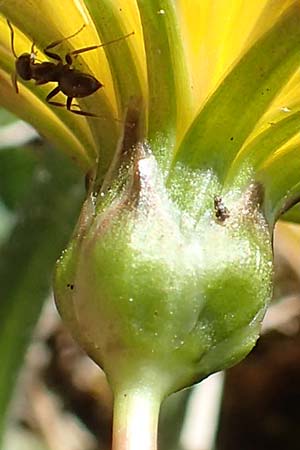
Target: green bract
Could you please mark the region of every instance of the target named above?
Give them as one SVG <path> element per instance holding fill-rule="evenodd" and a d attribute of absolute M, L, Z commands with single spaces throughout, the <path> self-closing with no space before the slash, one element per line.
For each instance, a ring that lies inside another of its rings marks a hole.
<path fill-rule="evenodd" d="M 171 185 L 167 188 L 156 160 L 148 147 L 141 144 L 132 150 L 130 160 L 125 162 L 110 186 L 96 196 L 91 192 L 86 201 L 76 230 L 70 245 L 58 263 L 55 286 L 56 298 L 59 310 L 75 335 L 95 361 L 103 367 L 113 385 L 126 386 L 142 382 L 155 386 L 161 396 L 200 380 L 211 373 L 234 364 L 249 352 L 258 337 L 260 323 L 271 292 L 272 255 L 269 229 L 261 210 L 263 198 L 262 186 L 254 183 L 238 196 L 232 189 L 221 199 L 214 200 L 212 193 L 218 194 L 220 187 L 212 172 L 188 172 L 178 167 L 179 184 L 174 176 Z M 182 208 L 176 199 L 190 194 L 198 199 Z M 193 177 L 192 192 L 187 189 L 183 181 Z M 227 217 L 222 212 L 222 208 L 227 208 Z"/>

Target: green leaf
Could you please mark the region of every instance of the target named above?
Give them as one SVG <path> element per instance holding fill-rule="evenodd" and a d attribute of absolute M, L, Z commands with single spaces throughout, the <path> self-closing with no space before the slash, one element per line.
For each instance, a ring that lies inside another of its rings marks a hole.
<path fill-rule="evenodd" d="M 293 74 L 299 68 L 300 40 L 300 9 L 299 4 L 294 3 L 272 28 L 256 42 L 234 67 L 195 119 L 178 152 L 175 162 L 179 161 L 192 168 L 213 169 L 222 181 L 226 176 L 228 169 L 236 155 L 254 128 L 273 100 Z"/>
<path fill-rule="evenodd" d="M 19 210 L 17 216 L 18 220 L 7 242 L 2 247 L 0 251 L 0 351 L 2 361 L 0 369 L 0 431 L 3 432 L 5 415 L 17 376 L 20 367 L 34 326 L 39 316 L 41 308 L 46 297 L 50 290 L 53 266 L 69 237 L 79 210 L 79 206 L 82 199 L 82 188 L 78 184 L 79 177 L 77 171 L 63 158 L 52 151 L 43 151 L 38 167 L 35 172 L 31 190 L 27 199 Z M 13 180 L 15 173 L 10 173 Z"/>
<path fill-rule="evenodd" d="M 1 201 L 0 202 L 0 247 L 6 240 L 11 231 L 12 228 L 15 222 L 15 215 L 9 211 Z"/>
<path fill-rule="evenodd" d="M 2 149 L 0 153 L 0 196 L 5 206 L 11 210 L 15 210 L 25 199 L 32 187 L 33 175 L 34 170 L 36 167 L 38 162 L 37 157 L 32 151 L 32 147 L 21 147 L 23 148 L 11 149 Z"/>

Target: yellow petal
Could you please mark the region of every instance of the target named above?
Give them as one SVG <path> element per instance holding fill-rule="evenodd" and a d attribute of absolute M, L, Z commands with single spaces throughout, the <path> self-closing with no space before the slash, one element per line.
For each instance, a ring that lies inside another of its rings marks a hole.
<path fill-rule="evenodd" d="M 290 4 L 295 3 L 295 0 L 254 0 L 250 1 L 240 0 L 178 0 L 178 4 L 186 48 L 188 53 L 193 83 L 193 90 L 199 107 L 203 102 L 215 89 L 233 63 L 251 43 L 267 30 Z"/>

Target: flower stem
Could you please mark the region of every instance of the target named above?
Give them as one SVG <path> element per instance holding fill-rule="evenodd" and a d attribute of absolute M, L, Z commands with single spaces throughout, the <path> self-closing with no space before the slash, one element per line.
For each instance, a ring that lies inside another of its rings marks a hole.
<path fill-rule="evenodd" d="M 122 389 L 115 393 L 114 408 L 113 433 L 113 443 L 112 450 L 157 450 L 157 431 L 159 412 L 161 400 L 160 396 L 151 388 L 140 386 L 129 390 Z"/>

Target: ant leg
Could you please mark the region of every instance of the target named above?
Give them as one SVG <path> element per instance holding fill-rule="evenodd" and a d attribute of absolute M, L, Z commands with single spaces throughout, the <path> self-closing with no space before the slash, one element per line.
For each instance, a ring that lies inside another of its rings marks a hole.
<path fill-rule="evenodd" d="M 72 109 L 72 102 L 74 97 L 67 97 L 67 102 L 66 106 L 68 111 L 72 112 L 72 113 L 84 116 L 94 117 L 98 117 L 98 116 L 92 113 L 87 112 L 80 110 L 79 111 L 77 110 Z M 73 109 L 75 107 L 80 107 L 77 105 L 73 105 Z"/>
<path fill-rule="evenodd" d="M 62 61 L 61 57 L 55 53 L 48 51 L 51 49 L 55 47 L 65 41 L 75 36 L 81 32 L 86 25 L 84 23 L 83 26 L 81 28 L 71 35 L 67 37 L 55 41 L 51 43 L 44 49 L 44 53 L 51 58 L 56 60 L 58 61 Z"/>
<path fill-rule="evenodd" d="M 17 81 L 17 73 L 15 72 L 11 75 L 12 83 L 13 85 L 17 94 L 19 93 L 19 91 Z"/>
<path fill-rule="evenodd" d="M 65 59 L 67 64 L 70 65 L 72 64 L 72 56 L 76 56 L 75 57 L 79 54 L 82 53 L 99 48 L 99 45 L 95 45 L 93 46 L 85 47 L 68 53 L 65 55 Z"/>
<path fill-rule="evenodd" d="M 50 101 L 51 99 L 52 98 L 60 92 L 60 89 L 58 85 L 57 87 L 52 90 L 47 96 L 46 98 L 46 102 L 54 106 L 61 107 L 67 107 L 68 110 L 73 113 L 85 116 L 97 117 L 97 116 L 91 113 L 86 112 L 82 111 L 78 111 L 71 109 L 71 104 L 74 97 L 68 97 L 67 100 L 67 104 L 64 104 L 57 102 Z M 73 106 L 78 107 L 78 104 Z"/>
<path fill-rule="evenodd" d="M 60 92 L 60 89 L 58 85 L 57 87 L 52 90 L 47 96 L 46 98 L 46 102 L 52 105 L 60 107 L 64 107 L 67 105 L 57 102 L 50 101 L 51 99 L 52 98 Z"/>
<path fill-rule="evenodd" d="M 134 31 L 130 33 L 126 35 L 125 35 L 113 40 L 103 43 L 104 44 L 90 46 L 75 50 L 68 53 L 67 53 L 65 57 L 67 64 L 71 65 L 72 63 L 72 56 L 76 56 L 82 53 L 89 51 L 106 46 L 117 42 L 125 39 L 129 37 L 134 34 L 136 33 Z"/>
<path fill-rule="evenodd" d="M 9 29 L 10 27 L 11 37 L 11 49 L 13 54 L 16 59 L 19 57 L 16 54 L 14 47 L 14 31 L 12 26 L 9 20 L 7 18 L 7 22 Z"/>
<path fill-rule="evenodd" d="M 72 109 L 75 108 L 80 108 L 80 106 L 78 105 L 72 105 L 72 102 L 74 97 L 68 97 L 67 100 L 67 106 L 66 104 L 68 111 L 69 111 L 75 114 L 97 118 L 101 119 L 108 120 L 108 118 L 104 116 L 101 116 L 91 113 L 80 110 L 79 111 Z M 111 120 L 114 120 L 115 122 L 122 123 L 123 123 L 123 121 L 115 118 Z"/>
<path fill-rule="evenodd" d="M 44 54 L 45 54 L 49 57 L 57 61 L 62 62 L 62 59 L 58 54 L 51 52 L 48 51 L 48 47 L 47 47 L 43 50 Z"/>

